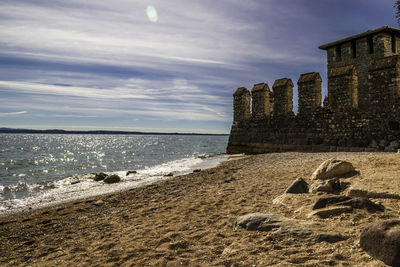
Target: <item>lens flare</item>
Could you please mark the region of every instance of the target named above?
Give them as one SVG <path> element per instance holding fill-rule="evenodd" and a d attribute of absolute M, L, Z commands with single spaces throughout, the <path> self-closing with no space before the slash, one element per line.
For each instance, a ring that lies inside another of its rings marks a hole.
<path fill-rule="evenodd" d="M 146 13 L 148 17 L 151 22 L 157 22 L 158 20 L 158 15 L 156 9 L 152 6 L 147 6 L 146 11 Z"/>

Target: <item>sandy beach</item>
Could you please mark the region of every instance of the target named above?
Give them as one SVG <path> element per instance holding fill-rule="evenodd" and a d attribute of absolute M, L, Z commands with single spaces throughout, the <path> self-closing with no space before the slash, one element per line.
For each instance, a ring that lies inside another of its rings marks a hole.
<path fill-rule="evenodd" d="M 6 266 L 217 266 L 385 266 L 382 262 L 373 259 L 359 247 L 360 231 L 370 223 L 381 220 L 399 218 L 400 202 L 396 199 L 371 199 L 385 206 L 385 212 L 370 212 L 361 209 L 324 219 L 316 216 L 309 216 L 315 201 L 326 194 L 320 192 L 316 194 L 292 194 L 280 203 L 273 205 L 273 200 L 282 194 L 295 179 L 301 177 L 310 184 L 310 175 L 326 159 L 335 158 L 351 162 L 360 174 L 346 179 L 353 186 L 364 189 L 400 193 L 400 154 L 392 153 L 291 153 L 256 155 L 223 162 L 217 167 L 155 183 L 151 185 L 122 192 L 85 199 L 52 207 L 0 218 L 0 265 Z M 345 240 L 330 242 L 312 239 L 289 233 L 277 234 L 273 232 L 250 231 L 234 226 L 235 221 L 239 216 L 254 212 L 268 212 L 307 223 L 312 234 L 336 233 L 345 236 Z"/>

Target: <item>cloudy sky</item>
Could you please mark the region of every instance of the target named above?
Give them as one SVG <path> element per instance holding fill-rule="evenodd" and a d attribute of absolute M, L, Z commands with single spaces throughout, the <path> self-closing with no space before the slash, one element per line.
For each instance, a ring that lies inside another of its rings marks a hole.
<path fill-rule="evenodd" d="M 315 71 L 320 72 L 323 79 L 323 87 L 326 92 L 326 60 L 324 51 L 317 49 L 320 45 L 385 25 L 397 27 L 392 0 L 192 0 L 17 0 L 0 0 L 0 127 L 47 129 L 74 129 L 89 130 L 94 129 L 181 132 L 229 133 L 232 119 L 232 95 L 236 88 L 244 86 L 250 89 L 254 83 L 267 82 L 271 88 L 275 79 L 290 77 L 296 84 L 300 74 Z M 297 107 L 297 88 L 295 88 L 295 110 Z"/>

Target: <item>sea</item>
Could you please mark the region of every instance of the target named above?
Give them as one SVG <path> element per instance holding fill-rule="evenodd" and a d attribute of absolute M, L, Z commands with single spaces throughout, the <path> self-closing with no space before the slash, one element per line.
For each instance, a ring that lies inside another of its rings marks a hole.
<path fill-rule="evenodd" d="M 194 170 L 212 167 L 227 159 L 225 152 L 229 136 L 189 135 L 135 135 L 47 134 L 0 134 L 0 216 L 74 200 L 118 191 L 146 185 L 157 181 L 170 178 L 166 176 L 171 173 L 175 176 L 190 173 Z M 118 174 L 121 178 L 121 182 L 115 184 L 93 181 L 94 173 L 103 172 L 107 174 Z M 136 173 L 126 175 L 128 171 L 136 171 Z"/>

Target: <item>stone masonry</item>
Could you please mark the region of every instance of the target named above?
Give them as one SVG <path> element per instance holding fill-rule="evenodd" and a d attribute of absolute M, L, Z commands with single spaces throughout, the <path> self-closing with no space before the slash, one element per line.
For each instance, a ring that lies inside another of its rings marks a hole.
<path fill-rule="evenodd" d="M 320 48 L 327 51 L 328 67 L 328 95 L 321 107 L 321 76 L 316 72 L 301 74 L 297 82 L 298 90 L 298 115 L 293 114 L 293 81 L 288 78 L 279 79 L 274 82 L 271 91 L 267 83 L 261 83 L 254 85 L 251 93 L 244 87 L 239 88 L 234 95 L 234 118 L 227 150 L 228 153 L 256 153 L 290 151 L 398 151 L 400 140 L 400 30 L 385 26 L 321 46 Z"/>
<path fill-rule="evenodd" d="M 299 100 L 298 107 L 299 115 L 311 115 L 317 108 L 321 106 L 321 90 L 322 80 L 319 73 L 313 72 L 312 73 L 302 74 L 299 79 L 297 85 L 298 83 L 298 88 Z"/>

